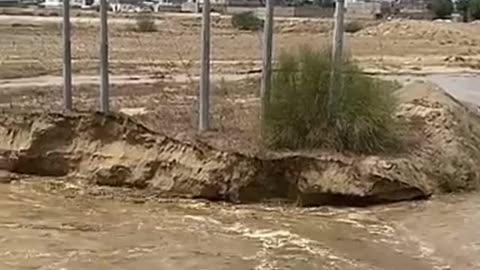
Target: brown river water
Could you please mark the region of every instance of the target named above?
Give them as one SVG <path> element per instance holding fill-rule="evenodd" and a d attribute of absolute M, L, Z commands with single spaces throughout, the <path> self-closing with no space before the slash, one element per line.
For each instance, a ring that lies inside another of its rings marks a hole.
<path fill-rule="evenodd" d="M 9 184 L 0 184 L 0 269 L 36 269 L 81 270 L 132 269 L 139 270 L 162 269 L 300 269 L 318 269 L 361 270 L 365 269 L 406 270 L 449 269 L 480 270 L 480 194 L 438 197 L 428 201 L 410 202 L 367 208 L 299 208 L 268 205 L 235 205 L 197 201 L 162 202 L 157 200 L 133 201 L 100 198 L 89 195 L 68 196 L 61 192 L 54 192 L 41 182 L 20 182 Z"/>

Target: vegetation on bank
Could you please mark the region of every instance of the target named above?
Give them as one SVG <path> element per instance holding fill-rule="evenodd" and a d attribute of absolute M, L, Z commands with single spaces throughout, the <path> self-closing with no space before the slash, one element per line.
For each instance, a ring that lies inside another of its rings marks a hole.
<path fill-rule="evenodd" d="M 303 47 L 296 53 L 283 53 L 279 58 L 278 71 L 273 77 L 271 97 L 265 103 L 263 129 L 264 141 L 269 148 L 295 150 L 315 148 L 332 148 L 340 152 L 372 153 L 396 151 L 403 145 L 399 131 L 400 122 L 393 115 L 396 105 L 396 99 L 391 90 L 377 80 L 362 74 L 358 67 L 350 61 L 345 61 L 341 70 L 341 75 L 330 97 L 329 93 L 331 74 L 331 59 L 329 51 L 317 51 L 307 47 Z"/>
<path fill-rule="evenodd" d="M 364 25 L 359 21 L 355 20 L 353 21 L 349 21 L 345 23 L 345 32 L 348 33 L 352 33 L 352 34 L 357 32 L 363 29 L 364 27 Z"/>
<path fill-rule="evenodd" d="M 155 32 L 156 30 L 155 19 L 154 15 L 150 12 L 140 12 L 136 17 L 136 29 L 134 29 L 138 32 Z"/>
<path fill-rule="evenodd" d="M 263 20 L 259 19 L 253 12 L 243 12 L 238 14 L 234 14 L 231 19 L 231 23 L 233 27 L 240 30 L 249 31 L 257 31 L 262 29 L 263 25 Z"/>

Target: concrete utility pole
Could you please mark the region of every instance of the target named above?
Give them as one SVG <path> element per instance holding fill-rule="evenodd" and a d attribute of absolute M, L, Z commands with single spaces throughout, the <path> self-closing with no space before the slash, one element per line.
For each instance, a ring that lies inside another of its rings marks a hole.
<path fill-rule="evenodd" d="M 101 111 L 105 113 L 109 112 L 109 78 L 108 69 L 109 71 L 108 62 L 108 23 L 107 19 L 108 11 L 108 4 L 107 0 L 100 0 L 100 10 L 101 32 L 100 57 L 100 77 L 101 81 L 100 92 L 100 107 Z"/>
<path fill-rule="evenodd" d="M 64 48 L 63 63 L 63 68 L 64 90 L 64 108 L 67 112 L 72 110 L 72 79 L 71 56 L 71 42 L 70 7 L 70 0 L 63 0 L 63 43 Z"/>
<path fill-rule="evenodd" d="M 335 23 L 334 27 L 332 53 L 334 67 L 339 67 L 342 62 L 343 49 L 344 29 L 344 14 L 345 4 L 344 0 L 336 0 L 335 19 Z"/>
<path fill-rule="evenodd" d="M 201 42 L 202 46 L 201 53 L 201 73 L 199 95 L 199 131 L 201 132 L 205 131 L 209 129 L 209 102 L 210 72 L 210 0 L 203 0 L 202 15 L 202 27 Z"/>
<path fill-rule="evenodd" d="M 339 87 L 341 68 L 343 59 L 343 49 L 344 27 L 344 14 L 345 4 L 344 0 L 336 0 L 335 19 L 334 31 L 333 35 L 332 54 L 332 65 L 329 98 L 329 106 L 332 106 L 334 102 L 334 95 L 339 95 L 339 93 L 334 93 L 334 91 L 340 91 Z"/>
<path fill-rule="evenodd" d="M 274 0 L 267 0 L 266 5 L 264 25 L 263 49 L 262 62 L 262 74 L 261 91 L 260 95 L 264 103 L 270 98 L 270 94 L 272 78 L 272 58 L 273 36 L 273 28 L 274 6 Z"/>

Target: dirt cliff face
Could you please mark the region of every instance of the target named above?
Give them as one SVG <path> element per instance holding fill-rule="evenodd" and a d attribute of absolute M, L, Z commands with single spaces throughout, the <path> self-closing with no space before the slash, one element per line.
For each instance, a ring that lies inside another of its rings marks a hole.
<path fill-rule="evenodd" d="M 255 202 L 276 198 L 284 199 L 304 205 L 341 204 L 358 205 L 429 197 L 435 189 L 475 188 L 478 184 L 477 165 L 480 153 L 478 142 L 480 135 L 477 131 L 480 121 L 474 114 L 448 96 L 434 99 L 431 93 L 409 99 L 408 89 L 398 93 L 406 101 L 399 109 L 399 117 L 421 121 L 422 142 L 410 154 L 398 157 L 354 157 L 288 154 L 273 158 L 262 158 L 219 150 L 200 142 L 188 142 L 176 140 L 150 130 L 126 116 L 118 114 L 105 115 L 92 113 L 59 114 L 33 113 L 2 114 L 0 121 L 0 170 L 20 174 L 30 174 L 54 177 L 68 176 L 86 179 L 92 184 L 129 187 L 148 190 L 162 196 L 202 198 L 235 202 Z"/>
<path fill-rule="evenodd" d="M 53 114 L 20 114 L 4 116 L 0 129 L 2 156 L 1 169 L 16 173 L 58 177 L 67 175 L 85 178 L 96 184 L 114 186 L 124 186 L 153 190 L 164 196 L 194 197 L 237 202 L 251 202 L 274 198 L 287 199 L 308 205 L 332 203 L 339 198 L 348 199 L 357 198 L 358 202 L 406 199 L 428 196 L 430 191 L 424 174 L 407 161 L 402 159 L 382 160 L 372 157 L 357 160 L 314 157 L 295 155 L 272 159 L 263 159 L 230 152 L 220 151 L 202 143 L 188 143 L 175 140 L 149 130 L 123 115 L 80 114 L 69 115 Z"/>
<path fill-rule="evenodd" d="M 417 131 L 421 134 L 420 144 L 412 150 L 409 159 L 416 163 L 419 168 L 426 173 L 437 190 L 445 192 L 478 189 L 480 182 L 480 118 L 475 108 L 461 103 L 432 83 L 420 82 L 406 86 L 397 93 L 404 103 L 399 107 L 398 115 L 407 119 L 421 121 Z"/>

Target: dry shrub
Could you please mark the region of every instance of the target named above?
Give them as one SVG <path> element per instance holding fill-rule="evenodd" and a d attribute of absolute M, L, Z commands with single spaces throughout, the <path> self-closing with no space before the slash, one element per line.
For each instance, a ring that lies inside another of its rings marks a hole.
<path fill-rule="evenodd" d="M 241 12 L 243 13 L 235 14 L 233 15 L 231 21 L 233 27 L 240 30 L 253 31 L 257 31 L 263 28 L 263 20 L 259 19 L 253 12 Z"/>
<path fill-rule="evenodd" d="M 149 12 L 141 12 L 137 15 L 136 20 L 136 31 L 141 32 L 155 32 L 156 30 L 155 21 L 155 17 Z"/>
<path fill-rule="evenodd" d="M 403 144 L 400 135 L 397 131 L 401 123 L 393 115 L 396 105 L 396 100 L 392 93 L 376 80 L 364 75 L 353 63 L 346 61 L 342 67 L 342 74 L 329 102 L 329 96 L 331 57 L 328 51 L 316 51 L 304 46 L 298 53 L 283 53 L 279 60 L 279 70 L 274 76 L 270 101 L 265 101 L 264 122 L 264 141 L 268 147 L 275 149 L 288 149 L 293 150 L 315 148 L 331 148 L 343 152 L 370 153 L 398 151 Z"/>
<path fill-rule="evenodd" d="M 346 23 L 344 28 L 346 33 L 355 33 L 363 29 L 364 27 L 364 25 L 359 21 L 350 21 Z"/>

